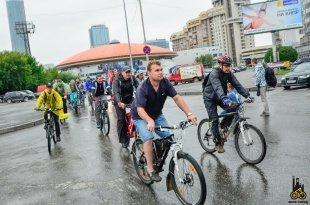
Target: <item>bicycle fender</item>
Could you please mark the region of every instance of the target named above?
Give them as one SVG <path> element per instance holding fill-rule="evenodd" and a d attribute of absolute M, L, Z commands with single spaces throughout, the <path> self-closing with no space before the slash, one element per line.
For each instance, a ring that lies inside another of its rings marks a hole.
<path fill-rule="evenodd" d="M 166 182 L 167 192 L 171 191 L 172 190 L 173 190 L 172 184 L 171 173 L 168 173 L 166 178 Z"/>

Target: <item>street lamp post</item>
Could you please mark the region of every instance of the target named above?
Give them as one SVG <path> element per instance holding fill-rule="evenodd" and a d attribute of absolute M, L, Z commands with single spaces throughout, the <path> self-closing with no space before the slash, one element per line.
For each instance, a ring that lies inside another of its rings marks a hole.
<path fill-rule="evenodd" d="M 129 52 L 130 59 L 131 69 L 133 72 L 133 63 L 131 49 L 130 39 L 128 26 L 127 17 L 126 9 L 125 0 L 123 0 L 124 11 L 126 24 L 127 36 L 128 40 Z"/>
<path fill-rule="evenodd" d="M 146 38 L 145 31 L 144 22 L 142 9 L 141 0 L 138 0 L 140 9 L 141 18 L 142 24 L 143 33 L 144 41 L 145 46 L 146 44 Z M 148 55 L 146 52 L 146 59 L 148 65 L 149 59 Z"/>

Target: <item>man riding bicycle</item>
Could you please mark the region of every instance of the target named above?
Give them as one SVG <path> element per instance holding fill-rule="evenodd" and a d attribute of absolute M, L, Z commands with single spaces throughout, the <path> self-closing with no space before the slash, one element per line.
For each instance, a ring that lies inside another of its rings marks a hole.
<path fill-rule="evenodd" d="M 84 88 L 87 94 L 88 99 L 89 103 L 90 106 L 91 104 L 91 102 L 90 102 L 92 98 L 93 97 L 89 95 L 92 95 L 92 91 L 93 83 L 89 76 L 85 79 L 87 80 L 84 82 Z"/>
<path fill-rule="evenodd" d="M 101 74 L 97 74 L 96 79 L 93 83 L 92 88 L 92 95 L 94 96 L 95 108 L 95 113 L 96 123 L 98 130 L 100 127 L 100 115 L 101 109 L 100 104 L 101 106 L 100 100 L 103 101 L 107 101 L 107 95 L 111 95 L 111 91 L 110 87 L 107 82 L 103 80 L 103 78 Z M 106 103 L 105 105 L 107 108 L 107 102 L 104 103 Z"/>
<path fill-rule="evenodd" d="M 63 109 L 64 113 L 67 113 L 67 102 L 66 104 L 68 96 L 71 92 L 71 90 L 69 86 L 70 85 L 65 84 L 61 79 L 57 79 L 55 84 L 53 86 L 54 89 L 59 93 L 62 98 L 63 104 Z"/>
<path fill-rule="evenodd" d="M 78 86 L 76 83 L 77 82 L 72 79 L 69 83 L 69 84 L 71 91 L 70 95 L 69 96 L 69 103 L 72 105 L 74 99 L 74 95 L 72 94 L 76 93 L 79 97 L 80 95 L 80 94 Z M 77 105 L 79 105 L 79 102 L 77 102 Z"/>
<path fill-rule="evenodd" d="M 232 101 L 228 98 L 227 93 L 227 82 L 231 83 L 234 88 L 244 97 L 253 102 L 254 98 L 250 96 L 249 92 L 242 86 L 235 76 L 231 72 L 231 65 L 232 61 L 230 57 L 223 55 L 217 58 L 219 64 L 219 68 L 212 70 L 208 77 L 205 78 L 204 84 L 203 95 L 204 103 L 208 113 L 210 120 L 212 120 L 212 125 L 211 129 L 214 136 L 215 148 L 219 153 L 225 152 L 224 147 L 223 148 L 225 139 L 222 138 L 219 131 L 219 122 L 218 118 L 217 107 L 218 105 L 224 109 L 228 109 L 230 113 L 231 112 L 236 110 L 232 106 Z M 221 127 L 224 131 L 224 135 L 230 125 L 232 121 L 234 116 L 228 116 L 223 118 L 222 122 L 220 124 Z"/>
<path fill-rule="evenodd" d="M 132 117 L 134 124 L 140 135 L 140 137 L 143 142 L 143 150 L 145 154 L 147 162 L 147 170 L 152 180 L 157 182 L 161 181 L 161 177 L 159 176 L 158 171 L 153 169 L 153 149 L 152 147 L 154 134 L 153 133 L 155 126 L 168 126 L 167 120 L 165 118 L 162 112 L 163 107 L 167 97 L 168 96 L 172 97 L 175 102 L 178 106 L 186 115 L 188 120 L 195 124 L 196 124 L 197 120 L 196 116 L 191 113 L 187 105 L 182 97 L 178 95 L 171 83 L 165 78 L 163 78 L 163 69 L 160 62 L 156 61 L 152 61 L 147 65 L 147 70 L 149 78 L 143 81 L 138 88 L 136 93 L 136 97 L 133 102 L 131 109 Z M 155 130 L 156 133 L 162 138 L 169 137 L 171 132 L 165 131 L 162 132 Z"/>
<path fill-rule="evenodd" d="M 85 95 L 85 91 L 83 83 L 82 84 L 78 78 L 77 80 L 76 78 L 75 83 L 77 87 L 79 92 L 78 94 L 80 102 L 83 103 L 83 95 Z"/>
<path fill-rule="evenodd" d="M 47 87 L 40 95 L 36 103 L 35 111 L 36 110 L 40 110 L 41 105 L 44 104 L 44 108 L 47 109 L 51 108 L 56 110 L 52 112 L 53 118 L 54 116 L 54 121 L 56 133 L 56 138 L 59 143 L 61 140 L 60 136 L 61 132 L 60 131 L 59 120 L 59 116 L 63 114 L 63 109 L 62 111 L 63 105 L 62 97 L 54 90 L 53 91 L 53 87 L 51 83 L 49 83 L 45 86 Z M 47 119 L 47 112 L 45 112 L 44 117 L 46 121 Z M 44 127 L 45 129 L 47 128 L 45 127 Z"/>

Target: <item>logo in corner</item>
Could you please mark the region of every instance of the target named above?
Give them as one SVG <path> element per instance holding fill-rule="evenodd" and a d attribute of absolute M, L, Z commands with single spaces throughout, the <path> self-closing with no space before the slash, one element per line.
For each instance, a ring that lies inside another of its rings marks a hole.
<path fill-rule="evenodd" d="M 292 180 L 292 192 L 290 194 L 291 199 L 295 200 L 299 199 L 302 200 L 306 199 L 307 195 L 305 191 L 304 190 L 304 184 L 302 184 L 299 182 L 299 178 L 297 178 L 293 177 Z"/>

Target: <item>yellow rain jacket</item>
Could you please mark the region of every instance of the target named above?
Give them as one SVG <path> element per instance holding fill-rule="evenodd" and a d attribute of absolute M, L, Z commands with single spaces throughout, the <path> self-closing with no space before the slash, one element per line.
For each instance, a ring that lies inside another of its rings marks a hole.
<path fill-rule="evenodd" d="M 48 93 L 46 88 L 40 95 L 36 103 L 36 108 L 39 109 L 43 103 L 45 109 L 52 108 L 56 109 L 59 108 L 63 108 L 63 104 L 62 97 L 53 89 L 50 95 L 49 93 Z M 68 113 L 64 114 L 63 109 L 59 110 L 54 111 L 55 114 L 59 116 L 60 119 L 64 119 L 69 117 L 69 115 Z"/>

